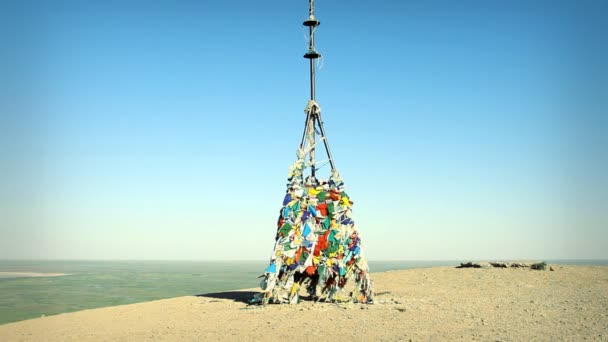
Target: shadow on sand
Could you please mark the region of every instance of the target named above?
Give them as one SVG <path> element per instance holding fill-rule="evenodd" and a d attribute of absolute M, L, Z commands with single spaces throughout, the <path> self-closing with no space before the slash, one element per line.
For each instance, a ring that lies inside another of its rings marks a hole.
<path fill-rule="evenodd" d="M 218 299 L 227 299 L 242 303 L 248 304 L 251 299 L 253 299 L 254 295 L 260 292 L 256 291 L 229 291 L 225 292 L 209 293 L 203 294 L 199 294 L 195 297 L 202 297 Z"/>

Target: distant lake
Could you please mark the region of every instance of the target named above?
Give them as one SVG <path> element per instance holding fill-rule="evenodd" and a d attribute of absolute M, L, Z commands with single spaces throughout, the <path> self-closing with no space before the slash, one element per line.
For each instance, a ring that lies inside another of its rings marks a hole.
<path fill-rule="evenodd" d="M 0 276 L 0 324 L 37 317 L 94 308 L 127 304 L 173 297 L 256 287 L 260 284 L 258 278 L 268 264 L 264 261 L 229 261 L 224 262 L 190 261 L 18 261 L 0 260 L 0 272 L 65 273 L 69 275 L 50 277 L 35 277 L 8 275 Z M 462 261 L 370 261 L 371 272 L 439 266 L 456 266 Z M 608 260 L 547 260 L 548 263 L 579 265 L 608 265 Z"/>

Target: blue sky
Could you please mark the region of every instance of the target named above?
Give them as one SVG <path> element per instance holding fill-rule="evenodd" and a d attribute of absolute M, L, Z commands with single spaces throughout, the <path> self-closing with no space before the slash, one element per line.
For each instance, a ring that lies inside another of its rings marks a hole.
<path fill-rule="evenodd" d="M 307 17 L 307 1 L 104 1 L 2 2 L 0 8 L 0 131 L 0 258 L 126 259 L 266 259 L 271 252 L 286 176 L 302 132 L 308 89 L 308 65 L 302 57 L 307 45 L 302 21 Z M 605 1 L 375 1 L 318 1 L 315 14 L 322 23 L 317 32 L 317 47 L 324 57 L 317 78 L 317 93 L 334 158 L 355 203 L 354 214 L 369 259 L 608 258 L 608 99 L 608 25 L 603 17 L 608 9 Z"/>

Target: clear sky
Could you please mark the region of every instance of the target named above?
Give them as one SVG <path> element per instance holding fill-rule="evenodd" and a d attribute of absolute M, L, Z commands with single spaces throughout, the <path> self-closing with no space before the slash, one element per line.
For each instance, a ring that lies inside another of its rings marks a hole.
<path fill-rule="evenodd" d="M 267 259 L 271 252 L 289 164 L 293 162 L 303 127 L 308 88 L 305 31 L 301 23 L 307 16 L 307 0 L 229 1 L 8 1 L 0 3 L 0 258 L 119 259 Z M 354 203 L 354 214 L 369 260 L 420 259 L 608 258 L 608 30 L 606 1 L 317 1 L 317 17 L 322 23 L 317 32 L 317 47 L 324 57 L 317 81 L 317 94 L 335 161 Z"/>

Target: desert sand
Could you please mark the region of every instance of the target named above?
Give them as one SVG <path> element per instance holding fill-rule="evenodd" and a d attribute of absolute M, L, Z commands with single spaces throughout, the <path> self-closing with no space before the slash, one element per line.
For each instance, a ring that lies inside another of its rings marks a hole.
<path fill-rule="evenodd" d="M 608 340 L 608 267 L 594 266 L 568 266 L 552 265 L 555 271 L 538 271 L 527 269 L 459 269 L 443 267 L 394 271 L 373 274 L 376 296 L 374 305 L 318 303 L 304 301 L 298 305 L 249 306 L 245 303 L 257 290 L 246 290 L 177 298 L 63 314 L 0 325 L 0 341 L 127 341 L 142 340 L 231 341 L 330 340 L 345 339 L 359 341 L 407 341 L 468 340 L 499 341 Z"/>

